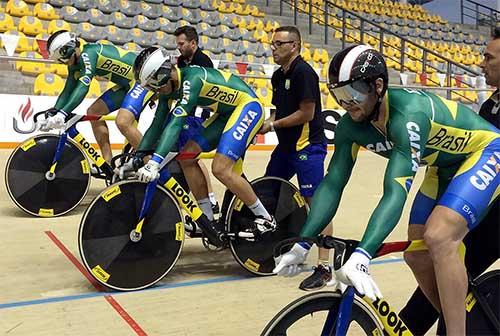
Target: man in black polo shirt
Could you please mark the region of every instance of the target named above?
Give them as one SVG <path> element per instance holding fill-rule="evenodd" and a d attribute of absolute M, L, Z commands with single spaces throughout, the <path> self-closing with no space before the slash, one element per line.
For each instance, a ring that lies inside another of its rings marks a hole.
<path fill-rule="evenodd" d="M 198 47 L 199 39 L 196 29 L 191 26 L 181 26 L 175 30 L 174 35 L 175 36 L 178 49 L 181 55 L 178 57 L 177 66 L 181 68 L 192 65 L 210 68 L 213 68 L 213 64 L 210 58 Z M 185 126 L 179 137 L 179 147 L 182 148 L 190 138 L 194 136 L 199 130 L 203 122 L 210 117 L 210 112 L 207 110 L 202 110 L 198 108 L 196 110 L 192 111 L 191 115 L 187 117 Z M 209 200 L 201 200 L 198 202 L 205 202 L 209 201 L 212 205 L 212 209 L 214 213 L 219 213 L 219 206 L 215 197 L 211 183 L 210 176 L 208 170 L 202 161 L 198 161 L 200 167 L 203 172 L 207 183 L 209 194 Z"/>
<path fill-rule="evenodd" d="M 326 154 L 326 141 L 321 113 L 321 102 L 318 76 L 311 66 L 300 57 L 301 39 L 299 30 L 293 26 L 284 26 L 276 29 L 273 37 L 271 46 L 274 61 L 281 66 L 272 76 L 273 97 L 272 102 L 277 110 L 264 123 L 260 132 L 264 134 L 270 131 L 276 131 L 279 143 L 273 152 L 266 170 L 266 176 L 275 176 L 290 180 L 296 173 L 301 193 L 309 204 L 316 189 L 324 176 L 324 161 Z M 318 289 L 326 285 L 331 279 L 331 270 L 329 264 L 329 251 L 321 249 L 319 253 L 318 265 L 314 270 L 313 274 L 301 283 L 300 288 L 306 290 Z M 322 233 L 332 235 L 331 225 Z"/>
<path fill-rule="evenodd" d="M 464 240 L 466 246 L 465 263 L 467 270 L 472 277 L 477 277 L 499 258 L 500 252 L 499 240 L 500 236 L 500 201 L 496 201 L 491 207 L 487 215 L 482 219 L 481 224 L 467 234 Z M 497 88 L 497 89 L 489 99 L 483 103 L 480 109 L 479 114 L 495 126 L 500 129 L 500 95 L 499 91 L 500 85 L 500 27 L 493 29 L 492 39 L 488 44 L 484 54 L 484 59 L 480 65 L 484 72 L 487 84 Z M 439 313 L 427 299 L 419 287 L 417 289 L 399 315 L 414 335 L 425 335 L 439 317 Z M 445 334 L 444 325 L 441 320 L 438 329 L 438 335 Z"/>

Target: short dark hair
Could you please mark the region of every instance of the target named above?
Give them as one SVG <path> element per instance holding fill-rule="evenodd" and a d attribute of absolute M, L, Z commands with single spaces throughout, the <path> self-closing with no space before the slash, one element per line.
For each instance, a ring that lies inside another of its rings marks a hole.
<path fill-rule="evenodd" d="M 179 36 L 182 34 L 184 34 L 185 35 L 187 40 L 190 41 L 195 40 L 198 45 L 199 37 L 198 39 L 198 34 L 195 28 L 191 26 L 181 26 L 176 29 L 174 33 L 174 36 Z"/>
<path fill-rule="evenodd" d="M 499 39 L 500 37 L 500 26 L 497 25 L 497 26 L 492 27 L 492 30 L 491 35 L 492 39 Z"/>
<path fill-rule="evenodd" d="M 299 44 L 301 41 L 301 37 L 300 32 L 297 27 L 293 26 L 282 26 L 275 29 L 275 32 L 288 32 L 288 33 L 296 35 L 297 36 Z"/>

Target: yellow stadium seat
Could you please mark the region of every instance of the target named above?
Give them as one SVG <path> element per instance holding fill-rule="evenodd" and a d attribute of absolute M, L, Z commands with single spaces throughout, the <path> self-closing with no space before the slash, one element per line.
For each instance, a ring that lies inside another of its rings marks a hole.
<path fill-rule="evenodd" d="M 262 103 L 265 107 L 269 107 L 273 106 L 272 103 L 272 91 L 267 89 L 268 88 L 259 88 L 254 91 Z"/>
<path fill-rule="evenodd" d="M 95 79 L 94 78 L 91 82 L 88 93 L 87 92 L 86 98 L 97 98 L 101 96 L 101 90 L 99 81 L 98 81 Z"/>
<path fill-rule="evenodd" d="M 45 32 L 45 30 L 43 26 L 42 21 L 36 17 L 32 16 L 24 16 L 19 20 L 18 27 L 19 31 L 31 36 L 36 36 L 37 34 Z"/>
<path fill-rule="evenodd" d="M 269 33 L 270 32 L 274 32 L 274 30 L 280 26 L 279 22 L 278 22 L 274 20 L 268 20 L 265 25 L 264 30 Z"/>
<path fill-rule="evenodd" d="M 329 61 L 328 53 L 326 49 L 320 48 L 322 49 L 315 48 L 312 57 L 313 61 L 317 62 L 326 63 Z"/>
<path fill-rule="evenodd" d="M 48 34 L 52 34 L 58 31 L 63 30 L 71 31 L 71 25 L 67 22 L 59 19 L 55 19 L 50 21 L 47 28 L 47 32 Z"/>
<path fill-rule="evenodd" d="M 250 15 L 254 17 L 264 17 L 265 15 L 265 13 L 261 12 L 257 6 L 255 5 L 253 5 L 247 4 L 245 8 L 244 12 L 249 13 L 246 15 Z"/>
<path fill-rule="evenodd" d="M 18 54 L 24 51 L 33 51 L 34 49 L 33 42 L 37 43 L 33 40 L 31 40 L 31 41 L 26 38 L 24 33 L 20 32 L 16 29 L 15 29 L 5 32 L 5 34 L 13 35 L 17 35 L 19 36 L 19 40 L 15 50 Z"/>
<path fill-rule="evenodd" d="M 37 3 L 34 7 L 34 15 L 40 19 L 45 20 L 50 20 L 59 19 L 59 16 L 51 5 L 47 3 Z"/>
<path fill-rule="evenodd" d="M 9 14 L 5 13 L 0 13 L 0 32 L 3 32 L 11 30 L 15 28 L 14 22 L 12 17 Z"/>
<path fill-rule="evenodd" d="M 26 3 L 35 4 L 41 3 L 45 3 L 47 1 L 45 0 L 25 0 Z"/>
<path fill-rule="evenodd" d="M 219 12 L 228 14 L 230 13 L 234 13 L 235 11 L 235 4 L 231 3 L 227 3 L 221 2 L 218 6 L 217 8 Z"/>
<path fill-rule="evenodd" d="M 246 29 L 251 30 L 258 30 L 263 31 L 267 33 L 266 29 L 265 31 L 265 26 L 262 20 L 253 17 L 248 20 Z"/>
<path fill-rule="evenodd" d="M 247 23 L 244 17 L 245 16 L 235 15 L 231 22 L 237 27 L 242 28 L 247 28 Z"/>
<path fill-rule="evenodd" d="M 6 12 L 11 15 L 13 16 L 20 17 L 29 15 L 33 15 L 32 10 L 31 12 L 30 8 L 27 3 L 21 0 L 9 0 L 7 3 L 6 8 Z"/>
<path fill-rule="evenodd" d="M 27 61 L 16 61 L 15 69 L 24 73 L 24 74 L 33 75 L 37 75 L 43 73 L 50 72 L 51 70 L 50 64 L 46 63 L 35 62 Z M 31 51 L 20 52 L 19 56 L 24 58 L 35 59 L 44 59 L 38 52 Z"/>
<path fill-rule="evenodd" d="M 269 38 L 268 33 L 263 30 L 255 30 L 253 37 L 258 41 L 262 43 L 270 43 L 270 39 Z"/>
<path fill-rule="evenodd" d="M 35 80 L 34 85 L 34 94 L 39 95 L 58 96 L 62 91 L 64 87 L 64 80 L 56 74 L 47 73 L 43 73 L 38 75 Z"/>
<path fill-rule="evenodd" d="M 268 85 L 269 80 L 268 79 L 260 78 L 255 78 L 253 82 L 256 87 L 259 88 L 266 88 Z"/>
<path fill-rule="evenodd" d="M 132 42 L 126 42 L 122 47 L 123 49 L 131 51 L 139 52 L 142 49 L 136 43 Z"/>
<path fill-rule="evenodd" d="M 309 48 L 304 47 L 302 50 L 302 51 L 301 55 L 304 60 L 305 61 L 307 62 L 311 60 L 312 58 L 311 52 Z"/>

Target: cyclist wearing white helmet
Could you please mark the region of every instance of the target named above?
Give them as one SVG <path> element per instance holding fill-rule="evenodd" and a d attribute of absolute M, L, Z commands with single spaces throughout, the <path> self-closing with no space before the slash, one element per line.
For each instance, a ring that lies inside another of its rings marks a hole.
<path fill-rule="evenodd" d="M 256 228 L 271 228 L 275 226 L 275 220 L 264 207 L 247 181 L 233 169 L 235 165 L 242 157 L 262 124 L 264 117 L 263 105 L 249 86 L 238 77 L 217 69 L 194 66 L 179 68 L 175 66 L 175 61 L 164 48 L 151 47 L 141 52 L 137 58 L 134 67 L 136 78 L 142 85 L 161 94 L 159 105 L 152 124 L 140 144 L 139 149 L 154 149 L 154 154 L 151 160 L 138 171 L 140 180 L 149 181 L 158 178 L 159 166 L 166 154 L 173 151 L 186 118 L 196 105 L 208 109 L 214 113 L 203 125 L 201 131 L 186 143 L 183 150 L 191 153 L 208 152 L 216 148 L 216 155 L 212 162 L 212 173 L 219 180 L 251 209 L 256 216 Z M 183 163 L 183 170 L 189 185 L 203 212 L 212 221 L 213 215 L 206 183 L 200 168 L 196 161 L 191 160 Z M 175 106 L 170 110 L 167 101 L 172 98 L 177 99 Z"/>
<path fill-rule="evenodd" d="M 89 89 L 93 77 L 105 78 L 116 84 L 99 97 L 87 110 L 88 115 L 105 115 L 119 109 L 116 122 L 120 131 L 135 149 L 143 137 L 135 125 L 143 109 L 151 98 L 153 94 L 134 82 L 132 67 L 137 55 L 133 52 L 120 49 L 115 46 L 96 43 L 89 43 L 80 48 L 80 42 L 75 34 L 62 29 L 50 36 L 46 45 L 51 59 L 68 66 L 68 76 L 65 86 L 54 107 L 50 112 L 50 116 L 41 130 L 49 130 L 53 128 L 63 128 L 68 115 L 83 101 Z M 110 163 L 112 155 L 109 139 L 109 131 L 104 121 L 92 121 L 92 128 L 105 160 Z"/>

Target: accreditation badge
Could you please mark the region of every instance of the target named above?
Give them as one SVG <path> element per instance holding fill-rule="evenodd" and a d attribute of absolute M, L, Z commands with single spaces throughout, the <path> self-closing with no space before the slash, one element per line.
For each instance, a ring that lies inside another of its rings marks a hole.
<path fill-rule="evenodd" d="M 286 79 L 285 82 L 285 89 L 288 90 L 290 89 L 290 79 Z"/>

